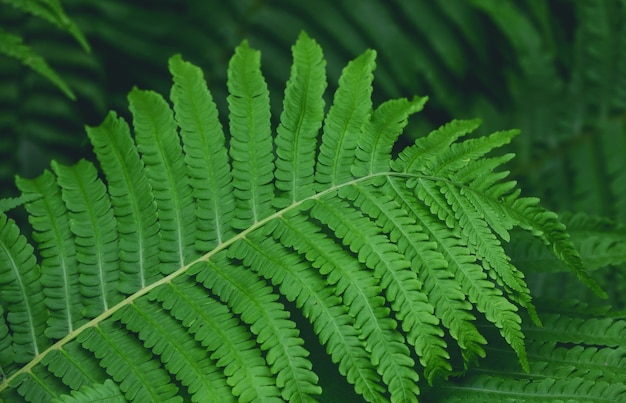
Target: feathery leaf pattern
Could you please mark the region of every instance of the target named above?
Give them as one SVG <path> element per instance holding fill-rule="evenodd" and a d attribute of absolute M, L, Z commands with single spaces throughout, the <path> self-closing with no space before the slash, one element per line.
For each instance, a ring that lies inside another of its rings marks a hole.
<path fill-rule="evenodd" d="M 512 156 L 492 157 L 491 151 L 512 141 L 515 131 L 462 140 L 480 124 L 476 120 L 454 121 L 421 138 L 395 156 L 392 148 L 410 116 L 422 109 L 426 98 L 390 100 L 374 109 L 371 98 L 376 52 L 369 50 L 346 65 L 328 113 L 324 115 L 325 63 L 318 43 L 303 33 L 293 47 L 293 64 L 276 133 L 272 129 L 269 92 L 261 68 L 261 54 L 244 41 L 236 50 L 228 69 L 228 130 L 223 129 L 201 70 L 175 55 L 168 64 L 174 80 L 169 103 L 158 93 L 133 88 L 129 96 L 133 130 L 112 112 L 99 127 L 87 129 L 102 173 L 84 159 L 71 168 L 57 163 L 39 179 L 18 181 L 31 219 L 41 264 L 28 241 L 5 213 L 0 213 L 0 306 L 3 313 L 0 334 L 1 397 L 18 396 L 28 401 L 82 401 L 103 397 L 133 401 L 312 401 L 323 393 L 301 320 L 308 321 L 312 332 L 346 381 L 367 401 L 415 402 L 436 382 L 472 366 L 473 361 L 490 353 L 487 337 L 501 341 L 504 352 L 515 354 L 522 369 L 530 374 L 536 363 L 526 343 L 527 315 L 539 322 L 525 279 L 505 250 L 516 226 L 543 240 L 561 260 L 594 288 L 564 227 L 554 214 L 540 207 L 536 199 L 521 198 L 519 189 L 500 168 Z"/>

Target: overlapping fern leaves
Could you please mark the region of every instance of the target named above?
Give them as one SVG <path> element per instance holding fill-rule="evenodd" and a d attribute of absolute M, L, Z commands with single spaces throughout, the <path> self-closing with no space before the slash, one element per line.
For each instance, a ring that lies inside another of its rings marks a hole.
<path fill-rule="evenodd" d="M 170 96 L 173 107 L 158 93 L 134 89 L 129 96 L 134 136 L 127 123 L 112 112 L 100 127 L 87 129 L 101 170 L 84 160 L 70 168 L 56 163 L 38 179 L 18 179 L 30 219 L 37 253 L 7 215 L 0 214 L 0 368 L 2 372 L 0 398 L 33 401 L 86 401 L 101 396 L 133 401 L 309 401 L 323 392 L 291 309 L 299 309 L 343 377 L 368 401 L 415 401 L 426 386 L 460 369 L 455 364 L 458 354 L 464 366 L 486 354 L 486 334 L 478 324 L 484 319 L 494 327 L 525 370 L 530 370 L 520 307 L 539 323 L 525 279 L 502 247 L 517 226 L 548 244 L 555 256 L 595 288 L 557 215 L 540 208 L 537 199 L 520 197 L 520 190 L 497 169 L 513 156 L 488 156 L 493 149 L 509 143 L 516 132 L 509 131 L 469 140 L 460 139 L 477 127 L 478 121 L 454 121 L 419 139 L 395 157 L 391 151 L 409 116 L 423 108 L 424 98 L 390 100 L 373 109 L 371 95 L 376 52 L 368 50 L 345 67 L 328 113 L 324 114 L 325 62 L 320 47 L 304 33 L 293 47 L 294 60 L 275 137 L 271 129 L 269 92 L 260 69 L 260 53 L 244 43 L 237 48 L 228 68 L 229 137 L 225 134 L 200 69 L 176 56 L 169 63 L 174 83 Z"/>
<path fill-rule="evenodd" d="M 20 35 L 9 33 L 0 26 L 0 55 L 4 55 L 16 59 L 33 70 L 45 77 L 70 98 L 75 100 L 75 95 L 72 90 L 68 85 L 48 64 L 46 60 L 29 46 L 23 43 L 23 39 Z M 89 44 L 80 30 L 66 14 L 59 0 L 15 1 L 17 0 L 2 0 L 1 3 L 7 4 L 21 11 L 41 18 L 72 35 L 86 51 L 90 50 Z"/>
<path fill-rule="evenodd" d="M 594 308 L 560 299 L 551 301 L 545 300 L 537 303 L 543 307 L 541 315 L 544 320 L 544 328 L 524 327 L 528 349 L 530 369 L 526 374 L 512 365 L 511 352 L 498 343 L 492 343 L 487 347 L 488 357 L 479 367 L 472 369 L 455 381 L 440 385 L 425 397 L 429 401 L 462 402 L 542 401 L 562 401 L 581 402 L 585 401 L 612 402 L 622 401 L 626 393 L 626 347 L 623 336 L 626 323 L 623 317 L 611 317 L 610 310 L 605 308 Z"/>
<path fill-rule="evenodd" d="M 48 166 L 52 157 L 65 161 L 74 161 L 78 158 L 70 155 L 87 152 L 87 142 L 80 129 L 86 120 L 99 119 L 106 110 L 103 94 L 102 69 L 78 25 L 70 18 L 72 12 L 65 13 L 60 0 L 1 0 L 0 5 L 0 197 L 14 196 L 16 192 L 13 177 L 16 173 L 30 177 L 40 174 Z"/>

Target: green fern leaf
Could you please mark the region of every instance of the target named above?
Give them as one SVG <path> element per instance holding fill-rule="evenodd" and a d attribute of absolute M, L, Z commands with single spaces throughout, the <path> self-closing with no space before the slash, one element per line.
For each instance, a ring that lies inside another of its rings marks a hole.
<path fill-rule="evenodd" d="M 392 163 L 393 170 L 408 172 L 412 171 L 421 172 L 426 172 L 432 169 L 433 160 L 435 159 L 453 144 L 457 140 L 464 135 L 471 132 L 477 128 L 480 124 L 480 120 L 469 120 L 467 121 L 455 120 L 444 125 L 426 136 L 416 140 L 415 144 L 404 149 Z"/>
<path fill-rule="evenodd" d="M 110 380 L 106 380 L 104 383 L 82 388 L 74 391 L 69 395 L 64 395 L 52 401 L 54 403 L 88 403 L 92 402 L 123 403 L 127 401 L 121 393 L 117 384 Z"/>
<path fill-rule="evenodd" d="M 196 215 L 204 219 L 198 222 L 201 238 L 197 239 L 196 247 L 201 250 L 208 251 L 232 235 L 232 216 L 235 205 L 232 181 L 226 151 L 224 147 L 225 140 L 221 124 L 218 119 L 218 113 L 210 92 L 206 90 L 206 83 L 200 69 L 176 56 L 169 61 L 174 83 L 171 93 L 171 98 L 173 102 L 185 152 L 185 161 L 188 168 L 193 195 L 196 200 Z"/>
<path fill-rule="evenodd" d="M 0 199 L 0 213 L 5 213 L 15 208 L 23 205 L 28 202 L 38 199 L 41 195 L 25 195 L 23 194 L 18 197 Z"/>
<path fill-rule="evenodd" d="M 0 214 L 0 238 L 2 242 L 0 250 L 0 286 L 1 284 L 0 300 L 5 311 L 5 324 L 10 330 L 9 336 L 11 340 L 10 355 L 15 361 L 4 362 L 0 364 L 4 371 L 13 370 L 15 364 L 22 364 L 31 360 L 50 344 L 48 337 L 44 335 L 48 313 L 45 307 L 45 300 L 40 280 L 41 272 L 33 254 L 32 248 L 20 233 L 14 221 L 10 219 L 4 214 Z"/>
<path fill-rule="evenodd" d="M 46 20 L 59 28 L 68 32 L 78 41 L 85 51 L 90 51 L 90 47 L 86 39 L 80 30 L 76 25 L 66 14 L 59 0 L 42 0 L 30 1 L 2 0 L 2 2 L 28 13 Z"/>
<path fill-rule="evenodd" d="M 102 312 L 107 310 L 121 300 L 121 296 L 118 291 L 119 274 L 119 252 L 116 225 L 109 197 L 104 184 L 97 178 L 97 172 L 94 165 L 82 159 L 76 166 L 66 167 L 53 162 L 52 167 L 58 177 L 58 182 L 63 191 L 62 196 L 68 210 L 68 217 L 70 221 L 70 229 L 75 238 L 76 257 L 79 271 L 83 310 L 82 315 L 87 318 L 93 318 Z M 54 284 L 44 284 L 49 287 Z"/>
<path fill-rule="evenodd" d="M 542 239 L 545 243 L 550 245 L 555 256 L 569 267 L 578 277 L 582 281 L 594 291 L 600 297 L 606 298 L 606 294 L 600 287 L 595 280 L 592 279 L 586 270 L 578 252 L 572 243 L 569 234 L 565 231 L 565 227 L 558 219 L 556 214 L 548 211 L 538 206 L 538 199 L 534 198 L 518 198 L 519 191 L 507 197 L 503 205 L 511 217 L 517 221 L 521 227 L 529 231 L 534 235 Z"/>
<path fill-rule="evenodd" d="M 406 250 L 396 250 L 386 247 L 374 249 L 375 259 L 380 258 L 378 262 L 368 262 L 368 267 L 374 267 L 374 275 L 380 279 L 382 288 L 386 290 L 387 298 L 406 332 L 409 343 L 413 345 L 425 369 L 428 380 L 432 382 L 439 372 L 445 373 L 452 370 L 448 361 L 449 355 L 446 350 L 446 343 L 442 340 L 443 332 L 439 326 L 439 320 L 434 314 L 434 308 L 429 302 L 422 289 L 422 284 L 417 278 L 416 272 L 410 269 L 410 262 L 404 258 Z M 418 230 L 401 210 L 399 205 L 383 195 L 373 193 L 367 188 L 359 185 L 342 189 L 341 195 L 351 200 L 359 209 L 375 219 L 380 228 L 387 228 L 393 232 L 393 244 L 400 242 L 399 248 L 403 247 L 402 241 L 417 243 L 424 241 L 425 237 L 420 237 Z M 373 233 L 366 236 L 370 245 L 379 234 Z M 342 219 L 353 225 L 364 218 Z M 390 243 L 385 241 L 378 246 Z M 403 252 L 402 256 L 396 252 Z"/>
<path fill-rule="evenodd" d="M 129 95 L 130 109 L 134 116 L 135 139 L 144 164 L 147 178 L 153 192 L 159 215 L 159 225 L 161 260 L 172 263 L 171 268 L 161 265 L 161 272 L 168 273 L 175 267 L 182 266 L 196 255 L 194 244 L 195 211 L 188 178 L 186 174 L 181 145 L 172 111 L 162 96 L 153 92 L 134 89 Z"/>
<path fill-rule="evenodd" d="M 352 172 L 355 176 L 367 175 L 379 171 L 388 169 L 391 156 L 392 148 L 401 132 L 408 122 L 408 117 L 412 114 L 420 111 L 428 99 L 427 97 L 416 97 L 411 101 L 404 99 L 391 100 L 386 102 L 381 105 L 373 112 L 370 120 L 366 123 L 362 134 L 359 138 L 358 148 L 356 153 L 359 163 L 354 164 Z"/>
<path fill-rule="evenodd" d="M 5 214 L 0 215 L 0 304 L 3 313 L 0 333 L 2 379 L 0 396 L 40 402 L 111 394 L 132 401 L 312 401 L 323 393 L 308 343 L 321 343 L 342 376 L 368 401 L 416 401 L 430 386 L 486 355 L 487 338 L 506 341 L 503 350 L 516 355 L 524 371 L 532 370 L 524 338 L 534 330 L 522 326 L 521 306 L 538 322 L 527 285 L 503 247 L 518 226 L 543 239 L 565 263 L 586 274 L 562 224 L 533 199 L 519 198 L 519 189 L 498 170 L 511 156 L 487 157 L 492 150 L 511 141 L 514 131 L 461 141 L 479 122 L 457 120 L 416 141 L 392 160 L 392 149 L 409 116 L 422 108 L 426 98 L 391 100 L 373 110 L 371 98 L 375 51 L 367 51 L 344 68 L 331 106 L 325 116 L 323 98 L 326 82 L 321 48 L 303 33 L 292 48 L 294 60 L 277 131 L 272 134 L 269 94 L 261 68 L 260 53 L 244 42 L 235 51 L 228 70 L 229 136 L 223 130 L 201 70 L 175 55 L 168 64 L 174 81 L 170 96 L 173 106 L 155 92 L 132 89 L 129 98 L 134 130 L 112 112 L 99 127 L 87 129 L 102 172 L 84 160 L 71 168 L 53 162 L 51 170 L 35 180 L 18 179 L 42 262 L 38 267 L 34 250 Z M 300 320 L 308 320 L 313 327 L 300 327 Z"/>
<path fill-rule="evenodd" d="M 579 252 L 586 268 L 590 270 L 595 270 L 612 265 L 616 266 L 626 262 L 626 228 L 616 224 L 610 220 L 581 213 L 572 214 L 564 213 L 559 216 L 567 227 L 576 248 Z M 568 267 L 533 239 L 529 237 L 521 236 L 516 243 L 511 246 L 509 253 L 515 263 L 524 265 L 529 273 L 544 273 L 568 271 Z"/>
<path fill-rule="evenodd" d="M 485 158 L 468 163 L 465 167 L 460 169 L 452 176 L 452 180 L 456 183 L 463 183 L 468 185 L 462 189 L 463 197 L 466 197 L 480 215 L 500 238 L 508 243 L 510 239 L 509 231 L 513 228 L 515 222 L 511 220 L 503 210 L 498 200 L 503 195 L 511 191 L 517 184 L 513 181 L 506 182 L 502 181 L 508 176 L 509 171 L 497 172 L 492 172 L 513 158 L 514 154 L 507 154 L 500 157 L 490 158 Z M 486 192 L 490 197 L 486 198 L 482 196 Z"/>
<path fill-rule="evenodd" d="M 228 98 L 231 135 L 230 146 L 230 155 L 232 160 L 234 193 L 237 201 L 235 209 L 235 228 L 244 229 L 270 215 L 274 188 L 272 181 L 274 168 L 273 149 L 270 126 L 270 110 L 268 89 L 260 70 L 260 52 L 251 49 L 245 41 L 237 50 L 229 65 L 228 85 L 230 93 Z"/>
<path fill-rule="evenodd" d="M 70 99 L 75 100 L 76 96 L 64 80 L 51 68 L 43 57 L 34 52 L 32 48 L 24 44 L 21 37 L 7 32 L 0 28 L 0 53 L 10 57 L 16 59 L 33 70 L 45 77 L 64 93 Z"/>
<path fill-rule="evenodd" d="M 51 172 L 47 171 L 38 178 L 30 180 L 18 178 L 16 182 L 23 195 L 44 197 L 27 205 L 27 210 L 31 217 L 34 231 L 33 237 L 39 242 L 41 255 L 42 283 L 49 285 L 44 290 L 50 315 L 47 322 L 46 334 L 52 338 L 61 338 L 68 333 L 73 331 L 76 325 L 80 324 L 83 317 L 79 278 L 78 261 L 76 255 L 76 246 L 73 240 L 67 210 L 62 200 L 60 187 L 56 183 Z"/>
<path fill-rule="evenodd" d="M 325 296 L 324 301 L 311 300 L 303 313 L 314 321 L 315 330 L 322 343 L 327 343 L 327 350 L 335 363 L 339 363 L 339 371 L 351 383 L 355 385 L 355 391 L 360 394 L 369 401 L 383 400 L 379 376 L 371 367 L 371 353 L 360 339 L 360 333 L 355 328 L 355 315 L 348 315 L 350 309 L 342 304 L 341 294 L 349 287 L 357 287 L 357 289 L 368 289 L 372 283 L 369 277 L 361 275 L 357 279 L 358 271 L 351 273 L 349 269 L 354 266 L 352 261 L 348 260 L 344 263 L 340 263 L 340 257 L 344 255 L 342 250 L 321 233 L 321 229 L 308 221 L 304 217 L 289 213 L 277 222 L 277 227 L 272 233 L 274 237 L 278 237 L 282 243 L 297 250 L 316 268 L 320 270 L 320 274 L 327 276 L 327 280 L 322 285 L 313 298 L 320 299 Z M 299 287 L 293 287 L 292 290 L 306 290 L 309 281 Z M 345 266 L 347 270 L 343 276 L 341 268 Z M 300 273 L 298 283 L 303 281 Z M 361 315 L 360 321 L 365 320 L 364 315 Z M 372 321 L 377 318 L 367 318 Z"/>
<path fill-rule="evenodd" d="M 277 376 L 277 383 L 279 387 L 284 388 L 283 394 L 288 401 L 301 399 L 305 395 L 319 394 L 319 387 L 315 385 L 318 377 L 311 371 L 310 363 L 306 358 L 309 354 L 302 346 L 303 342 L 295 325 L 289 318 L 289 314 L 280 303 L 276 302 L 277 296 L 261 279 L 256 279 L 251 275 L 246 276 L 242 268 L 217 259 L 208 263 L 209 268 L 192 268 L 191 273 L 198 269 L 197 279 L 210 289 L 223 301 L 227 303 L 232 311 L 240 316 L 242 321 L 250 325 L 250 329 L 256 336 L 262 350 L 267 352 L 266 360 L 271 367 L 272 373 Z M 236 249 L 231 249 L 232 258 L 239 259 Z"/>
<path fill-rule="evenodd" d="M 348 64 L 343 71 L 339 82 L 339 86 L 332 105 L 325 120 L 323 132 L 316 169 L 316 181 L 321 189 L 326 189 L 329 185 L 334 186 L 352 178 L 350 170 L 355 158 L 355 154 L 361 131 L 371 112 L 371 98 L 373 74 L 376 52 L 369 50 Z"/>
<path fill-rule="evenodd" d="M 447 150 L 438 154 L 427 169 L 426 173 L 443 176 L 451 172 L 455 172 L 465 166 L 470 162 L 482 157 L 494 149 L 510 143 L 513 138 L 520 132 L 516 130 L 509 130 L 511 131 L 497 132 L 490 135 L 467 140 L 460 143 L 455 143 Z"/>
<path fill-rule="evenodd" d="M 182 401 L 181 396 L 176 396 L 178 389 L 173 383 L 169 382 L 168 372 L 157 362 L 151 359 L 150 351 L 138 348 L 140 345 L 138 340 L 124 328 L 113 322 L 103 322 L 99 326 L 88 328 L 79 335 L 77 339 L 83 347 L 89 350 L 100 360 L 100 364 L 119 386 L 128 401 L 165 401 L 169 402 Z"/>
<path fill-rule="evenodd" d="M 157 304 L 144 300 L 140 300 L 121 313 L 121 320 L 131 332 L 136 332 L 139 338 L 144 341 L 144 346 L 151 348 L 154 353 L 163 357 L 164 366 L 170 373 L 177 374 L 177 379 L 185 386 L 193 401 L 199 402 L 212 401 L 227 401 L 233 398 L 223 374 L 218 372 L 215 363 L 206 356 L 203 348 L 195 339 L 180 326 L 178 322 L 167 313 Z"/>
<path fill-rule="evenodd" d="M 310 196 L 313 192 L 314 171 L 316 143 L 323 118 L 324 110 L 323 93 L 326 87 L 325 63 L 321 48 L 311 39 L 305 33 L 301 33 L 297 43 L 293 48 L 293 64 L 290 79 L 285 90 L 284 111 L 281 116 L 281 122 L 278 128 L 275 142 L 278 147 L 276 165 L 276 185 L 278 189 L 284 191 L 285 203 L 289 204 Z"/>
<path fill-rule="evenodd" d="M 155 200 L 142 163 L 130 134 L 130 130 L 125 121 L 110 113 L 102 124 L 95 128 L 87 127 L 87 132 L 106 177 L 109 192 L 112 196 L 113 211 L 118 223 L 118 227 L 124 229 L 119 231 L 120 263 L 120 291 L 125 294 L 131 294 L 157 279 L 160 274 L 157 263 L 159 251 L 159 238 L 155 236 L 159 231 Z"/>
<path fill-rule="evenodd" d="M 42 359 L 42 363 L 52 375 L 63 380 L 63 383 L 71 390 L 77 390 L 82 387 L 87 387 L 88 385 L 99 384 L 107 379 L 107 373 L 100 367 L 99 363 L 92 360 L 92 354 L 78 343 L 67 345 L 65 349 L 52 351 Z"/>
<path fill-rule="evenodd" d="M 408 262 L 403 259 L 401 255 L 395 253 L 393 245 L 383 236 L 373 231 L 371 225 L 368 225 L 359 212 L 349 208 L 346 204 L 338 200 L 329 198 L 328 200 L 319 200 L 317 205 L 311 211 L 312 215 L 327 225 L 335 232 L 336 236 L 358 256 L 359 262 L 374 270 L 374 277 L 381 280 L 380 289 L 388 288 L 390 282 L 397 282 L 398 273 L 388 273 L 392 271 L 398 271 L 408 268 Z M 374 304 L 370 307 L 360 306 L 361 301 L 353 301 L 354 315 L 358 316 L 362 315 L 361 310 L 372 309 L 379 321 L 372 321 L 361 324 L 357 322 L 357 326 L 362 327 L 362 331 L 372 348 L 372 362 L 376 365 L 380 364 L 383 370 L 382 376 L 384 381 L 388 384 L 392 394 L 396 393 L 405 400 L 418 392 L 416 384 L 418 376 L 412 369 L 414 363 L 405 345 L 403 336 L 396 331 L 396 322 L 390 319 L 388 309 L 382 305 L 383 299 L 377 298 L 381 304 Z M 392 295 L 387 298 L 391 303 L 396 302 L 399 284 L 393 284 L 390 291 Z M 382 274 L 383 270 L 387 272 L 385 278 Z"/>
<path fill-rule="evenodd" d="M 177 280 L 162 288 L 154 296 L 170 314 L 183 324 L 189 333 L 193 334 L 195 339 L 202 344 L 210 354 L 210 358 L 215 360 L 217 368 L 222 368 L 228 385 L 232 388 L 232 395 L 243 401 L 251 401 L 255 399 L 268 400 L 276 399 L 280 393 L 262 356 L 261 351 L 251 339 L 251 335 L 246 328 L 242 327 L 226 306 L 207 296 L 206 291 L 197 287 L 195 281 L 185 277 Z"/>
<path fill-rule="evenodd" d="M 422 243 L 415 247 L 414 259 L 418 259 L 419 277 L 428 293 L 428 297 L 443 325 L 449 329 L 450 333 L 457 341 L 467 361 L 476 356 L 485 356 L 482 346 L 486 341 L 473 324 L 475 317 L 471 312 L 472 306 L 467 300 L 466 294 L 461 289 L 460 282 L 455 280 L 455 274 L 448 270 L 450 263 L 446 250 L 442 248 L 444 238 L 449 235 L 444 226 L 429 215 L 426 207 L 412 202 L 412 195 L 407 189 L 402 187 L 392 179 L 390 183 L 390 190 L 400 205 L 409 212 L 409 218 L 415 221 L 419 226 L 421 232 L 427 235 L 426 242 Z"/>
<path fill-rule="evenodd" d="M 540 312 L 544 322 L 544 328 L 526 327 L 525 332 L 528 342 L 529 372 L 521 374 L 508 358 L 512 353 L 495 344 L 487 347 L 489 358 L 479 368 L 471 370 L 461 378 L 452 381 L 431 393 L 427 398 L 444 402 L 468 401 L 477 402 L 497 402 L 508 398 L 523 402 L 542 401 L 592 401 L 611 402 L 622 401 L 626 395 L 626 384 L 623 379 L 626 374 L 626 347 L 620 335 L 626 325 L 625 320 L 583 314 L 584 318 L 565 313 Z M 580 315 L 584 308 L 562 301 L 558 305 L 543 301 L 545 306 L 565 311 L 570 310 Z"/>
<path fill-rule="evenodd" d="M 530 291 L 524 281 L 524 275 L 510 263 L 510 259 L 506 254 L 501 244 L 494 234 L 488 229 L 488 223 L 465 196 L 462 191 L 453 186 L 444 185 L 441 190 L 449 203 L 456 210 L 455 215 L 461 233 L 468 242 L 468 246 L 479 259 L 491 278 L 495 279 L 499 285 L 505 289 L 513 299 L 531 312 L 531 316 L 536 323 L 541 324 L 535 312 L 531 300 Z"/>

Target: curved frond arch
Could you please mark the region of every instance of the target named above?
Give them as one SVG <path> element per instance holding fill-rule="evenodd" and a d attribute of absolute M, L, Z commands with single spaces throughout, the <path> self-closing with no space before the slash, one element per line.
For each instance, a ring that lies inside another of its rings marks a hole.
<path fill-rule="evenodd" d="M 33 247 L 6 213 L 0 213 L 0 306 L 3 312 L 0 333 L 2 379 L 0 397 L 19 396 L 28 401 L 71 400 L 103 395 L 134 401 L 311 401 L 323 393 L 298 317 L 310 322 L 315 338 L 357 394 L 369 401 L 414 401 L 433 384 L 471 366 L 473 361 L 489 353 L 487 337 L 502 341 L 505 350 L 516 356 L 522 372 L 532 370 L 526 340 L 529 319 L 540 324 L 524 277 L 504 249 L 516 227 L 543 241 L 556 257 L 601 295 L 586 272 L 563 224 L 533 198 L 525 198 L 501 167 L 512 155 L 492 156 L 492 151 L 512 141 L 513 130 L 464 140 L 480 123 L 472 120 L 456 121 L 435 130 L 395 155 L 393 146 L 410 116 L 421 110 L 426 98 L 391 100 L 375 108 L 371 96 L 376 53 L 370 49 L 344 67 L 329 112 L 324 114 L 325 66 L 319 45 L 304 32 L 292 48 L 294 59 L 277 130 L 272 127 L 269 89 L 261 69 L 261 54 L 245 41 L 236 49 L 228 67 L 228 127 L 223 129 L 201 70 L 175 55 L 168 64 L 174 81 L 169 101 L 155 92 L 134 88 L 129 95 L 132 126 L 111 112 L 101 126 L 87 129 L 99 165 L 83 160 L 70 167 L 56 162 L 41 178 L 17 180 L 32 223 Z"/>

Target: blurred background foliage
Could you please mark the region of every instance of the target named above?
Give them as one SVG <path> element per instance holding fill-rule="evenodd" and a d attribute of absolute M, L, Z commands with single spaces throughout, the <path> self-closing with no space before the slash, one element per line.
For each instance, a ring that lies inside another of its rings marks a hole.
<path fill-rule="evenodd" d="M 509 149 L 517 154 L 509 168 L 527 194 L 540 197 L 545 206 L 558 212 L 568 225 L 586 263 L 610 295 L 609 303 L 618 309 L 626 309 L 626 143 L 626 0 L 389 0 L 329 0 L 307 1 L 279 0 L 154 0 L 62 0 L 63 7 L 70 20 L 61 18 L 58 23 L 15 6 L 24 3 L 58 4 L 58 0 L 34 1 L 0 0 L 0 31 L 22 37 L 25 44 L 47 61 L 70 92 L 0 51 L 0 197 L 17 196 L 13 175 L 38 176 L 52 159 L 68 163 L 91 156 L 83 125 L 98 125 L 111 108 L 127 116 L 126 95 L 133 85 L 167 94 L 171 84 L 166 61 L 175 52 L 202 67 L 222 114 L 226 118 L 226 70 L 233 48 L 245 38 L 262 52 L 263 70 L 271 90 L 274 116 L 278 117 L 291 61 L 291 46 L 302 29 L 321 44 L 328 62 L 329 98 L 345 63 L 369 47 L 378 50 L 374 102 L 417 94 L 431 97 L 423 113 L 413 119 L 402 141 L 406 145 L 449 119 L 481 117 L 484 121 L 480 134 L 511 128 L 523 129 Z M 523 238 L 509 248 L 515 264 L 527 271 L 532 289 L 537 296 L 596 300 L 539 247 Z"/>

